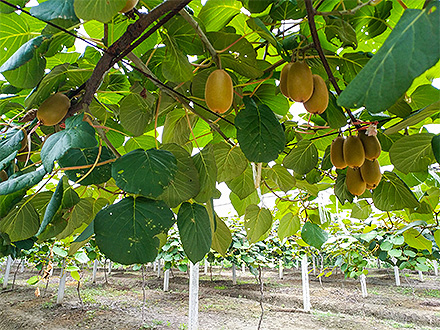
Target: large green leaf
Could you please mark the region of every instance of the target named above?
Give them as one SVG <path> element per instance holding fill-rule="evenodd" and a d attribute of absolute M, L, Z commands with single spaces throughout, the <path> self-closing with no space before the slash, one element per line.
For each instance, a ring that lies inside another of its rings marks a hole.
<path fill-rule="evenodd" d="M 194 197 L 199 193 L 200 189 L 199 174 L 189 153 L 182 147 L 176 144 L 165 144 L 160 147 L 161 149 L 171 152 L 177 160 L 177 171 L 174 178 L 158 198 L 163 200 L 172 208 L 176 207 L 181 203 Z"/>
<path fill-rule="evenodd" d="M 394 143 L 390 149 L 389 154 L 391 162 L 398 170 L 406 174 L 410 172 L 418 172 L 427 171 L 428 166 L 434 162 L 435 160 L 431 143 L 434 134 L 424 133 L 405 136 Z"/>
<path fill-rule="evenodd" d="M 424 237 L 417 229 L 413 228 L 406 230 L 403 234 L 405 241 L 405 243 L 412 247 L 417 249 L 420 250 L 428 250 L 431 254 L 432 252 L 432 242 Z"/>
<path fill-rule="evenodd" d="M 296 215 L 292 213 L 287 213 L 281 218 L 278 229 L 278 237 L 282 240 L 287 237 L 288 237 L 292 236 L 296 234 L 300 228 L 300 218 Z"/>
<path fill-rule="evenodd" d="M 165 56 L 162 63 L 162 73 L 165 78 L 171 81 L 176 83 L 185 82 L 191 80 L 193 76 L 192 67 L 188 60 L 187 56 L 178 47 L 174 40 L 170 39 L 167 35 L 164 42 L 166 46 L 166 51 Z"/>
<path fill-rule="evenodd" d="M 219 253 L 223 256 L 225 256 L 228 249 L 232 242 L 232 236 L 230 231 L 228 227 L 222 219 L 215 215 L 215 226 L 212 220 L 211 221 L 212 237 L 212 241 L 211 248 Z M 214 219 L 214 217 L 210 218 Z"/>
<path fill-rule="evenodd" d="M 252 169 L 250 166 L 247 166 L 246 170 L 240 175 L 234 179 L 230 181 L 226 182 L 226 183 L 229 188 L 233 192 L 241 199 L 243 199 L 250 195 L 251 193 L 255 191 L 255 187 Z"/>
<path fill-rule="evenodd" d="M 30 202 L 29 197 L 19 202 L 8 214 L 5 218 L 0 221 L 0 231 L 7 234 L 12 242 L 24 240 L 33 236 L 38 231 L 40 220 L 39 216 L 32 204 Z"/>
<path fill-rule="evenodd" d="M 54 161 L 61 157 L 71 148 L 89 148 L 97 146 L 97 141 L 95 137 L 95 130 L 90 124 L 82 120 L 84 115 L 82 113 L 66 119 L 65 123 L 66 129 L 59 132 L 55 133 L 48 137 L 43 146 L 40 154 L 44 167 L 47 172 L 51 172 L 54 165 Z"/>
<path fill-rule="evenodd" d="M 218 169 L 214 155 L 213 145 L 208 145 L 193 157 L 194 164 L 197 169 L 199 177 L 200 186 L 200 190 L 198 194 L 194 199 L 198 202 L 202 203 L 206 202 L 210 200 L 216 187 L 217 173 Z"/>
<path fill-rule="evenodd" d="M 37 233 L 36 232 L 35 236 L 38 236 L 43 232 L 54 217 L 59 208 L 60 208 L 63 196 L 64 189 L 63 184 L 63 180 L 61 179 L 58 184 L 55 191 L 51 197 L 49 203 L 45 209 L 45 211 L 44 216 Z"/>
<path fill-rule="evenodd" d="M 191 262 L 196 263 L 204 258 L 205 255 L 209 252 L 212 241 L 212 234 L 210 220 L 207 210 L 203 205 L 185 202 L 181 206 L 177 215 L 177 222 L 180 238 L 185 252 Z"/>
<path fill-rule="evenodd" d="M 235 125 L 237 129 L 237 138 L 244 153 L 247 159 L 254 162 L 268 162 L 276 159 L 284 148 L 285 140 L 284 130 L 272 111 L 266 105 L 261 104 L 257 107 L 253 100 L 247 97 L 243 99 L 246 107 L 240 111 L 236 117 L 235 121 Z"/>
<path fill-rule="evenodd" d="M 68 218 L 67 225 L 61 233 L 57 235 L 57 239 L 63 239 L 71 235 L 79 228 L 84 224 L 87 225 L 93 220 L 93 202 L 92 204 L 93 199 L 87 198 L 81 198 L 79 202 L 72 207 Z"/>
<path fill-rule="evenodd" d="M 287 192 L 293 188 L 296 184 L 296 180 L 295 179 L 289 172 L 286 168 L 279 164 L 275 164 L 271 169 L 269 169 L 267 173 L 269 178 L 277 184 L 279 189 L 285 192 Z"/>
<path fill-rule="evenodd" d="M 328 234 L 326 231 L 322 230 L 320 226 L 309 221 L 307 221 L 304 225 L 301 231 L 301 238 L 308 244 L 318 249 L 321 249 L 322 245 L 326 242 L 328 238 Z"/>
<path fill-rule="evenodd" d="M 94 19 L 106 24 L 109 21 L 123 8 L 127 1 L 128 0 L 114 0 L 110 1 L 106 0 L 96 0 L 92 1 L 86 0 L 74 0 L 74 8 L 76 15 L 80 18 L 84 20 L 92 20 Z"/>
<path fill-rule="evenodd" d="M 297 0 L 278 0 L 272 7 L 270 11 L 270 15 L 273 19 L 277 20 L 298 19 L 304 16 L 305 12 L 304 3 L 302 1 L 303 9 L 298 5 Z"/>
<path fill-rule="evenodd" d="M 256 190 L 254 190 L 254 192 L 249 195 L 245 198 L 241 199 L 233 192 L 230 193 L 229 198 L 235 210 L 240 217 L 244 215 L 247 207 L 250 205 L 254 204 L 258 204 L 260 201 Z"/>
<path fill-rule="evenodd" d="M 295 173 L 303 175 L 311 171 L 317 165 L 318 161 L 318 151 L 312 140 L 301 140 L 290 152 L 283 160 L 283 164 L 286 168 L 293 169 Z"/>
<path fill-rule="evenodd" d="M 439 246 L 440 248 L 440 229 L 438 229 L 434 232 L 434 236 L 433 234 L 436 243 L 438 248 Z"/>
<path fill-rule="evenodd" d="M 361 200 L 354 204 L 352 209 L 351 216 L 352 218 L 363 219 L 367 219 L 372 213 L 372 209 L 370 204 L 365 200 Z"/>
<path fill-rule="evenodd" d="M 413 193 L 406 184 L 402 181 L 398 175 L 392 172 L 386 171 L 383 175 L 381 181 L 378 186 L 373 192 L 373 200 L 375 207 L 383 211 L 401 210 L 405 208 L 414 208 L 419 206 L 419 202 Z"/>
<path fill-rule="evenodd" d="M 156 235 L 168 231 L 171 226 L 176 222 L 172 212 L 163 201 L 156 201 L 140 197 L 135 199 L 132 197 L 128 197 L 115 204 L 109 206 L 98 212 L 94 220 L 94 227 L 96 242 L 99 248 L 109 259 L 122 264 L 128 264 L 145 263 L 154 261 L 157 255 L 160 242 Z"/>
<path fill-rule="evenodd" d="M 259 102 L 264 104 L 275 113 L 279 115 L 284 116 L 288 113 L 290 106 L 288 101 L 286 97 L 280 93 L 276 94 L 277 90 L 275 84 L 271 83 L 265 83 L 260 86 L 256 91 L 253 96 L 254 99 L 259 101 Z"/>
<path fill-rule="evenodd" d="M 97 161 L 99 151 L 99 147 L 92 148 L 88 148 L 84 149 L 74 148 L 69 149 L 58 161 L 61 167 L 70 167 L 92 165 Z M 82 185 L 100 184 L 108 181 L 111 177 L 111 163 L 96 166 L 83 180 L 78 183 Z M 81 168 L 83 169 L 71 170 L 66 170 L 65 173 L 69 179 L 75 182 L 81 179 L 86 173 L 90 171 L 90 168 Z M 109 160 L 116 158 L 115 157 L 108 147 L 101 147 L 100 156 L 98 162 L 103 162 Z"/>
<path fill-rule="evenodd" d="M 350 204 L 351 202 L 352 204 L 354 197 L 348 190 L 345 182 L 346 180 L 346 174 L 342 172 L 339 172 L 334 186 L 335 194 L 341 204 L 344 205 L 347 200 Z"/>
<path fill-rule="evenodd" d="M 246 208 L 245 217 L 245 221 L 244 225 L 247 233 L 247 237 L 250 243 L 254 243 L 260 240 L 265 233 L 271 229 L 273 219 L 271 212 L 265 208 L 260 208 L 256 205 L 250 205 Z"/>
<path fill-rule="evenodd" d="M 120 118 L 121 124 L 126 130 L 130 132 L 135 136 L 139 136 L 143 134 L 147 126 L 150 122 L 153 117 L 153 105 L 155 100 L 154 96 L 147 91 L 146 90 L 143 96 L 136 93 L 132 93 L 124 97 L 120 102 Z"/>
<path fill-rule="evenodd" d="M 9 14 L 14 12 L 15 10 L 14 8 L 5 4 L 1 3 L 0 6 L 0 13 L 3 14 Z M 14 5 L 15 6 L 24 7 L 24 5 L 29 1 L 27 0 L 9 0 L 8 2 Z"/>
<path fill-rule="evenodd" d="M 0 183 L 0 195 L 5 195 L 24 189 L 28 189 L 32 187 L 41 181 L 46 173 L 45 169 L 41 167 L 41 169 L 23 174 L 20 174 L 16 176 L 12 176 L 7 180 Z"/>
<path fill-rule="evenodd" d="M 166 115 L 163 131 L 163 135 L 162 137 L 163 143 L 175 143 L 180 145 L 184 145 L 188 141 L 191 132 L 190 127 L 188 124 L 188 119 L 191 124 L 191 128 L 193 128 L 196 121 L 196 117 L 191 114 L 186 114 L 185 110 L 181 109 L 175 109 Z"/>
<path fill-rule="evenodd" d="M 244 172 L 248 164 L 248 162 L 240 148 L 241 147 L 235 146 L 231 147 L 230 145 L 225 142 L 222 142 L 214 145 L 214 154 L 218 170 L 217 181 L 228 181 L 233 179 L 237 177 Z"/>
<path fill-rule="evenodd" d="M 331 128 L 335 128 L 338 129 L 346 125 L 347 123 L 347 119 L 342 109 L 342 108 L 337 105 L 335 96 L 334 95 L 330 93 L 329 103 L 327 108 L 326 111 L 321 114 L 321 118 L 322 116 L 327 122 Z"/>
<path fill-rule="evenodd" d="M 338 104 L 345 107 L 352 108 L 365 106 L 369 112 L 378 113 L 393 105 L 410 86 L 413 80 L 436 63 L 440 56 L 438 50 L 440 46 L 439 33 L 440 29 L 439 8 L 428 14 L 426 10 L 409 9 L 404 12 L 401 18 L 383 45 L 376 54 L 365 66 L 362 70 L 343 92 L 338 99 Z M 402 68 L 412 68 L 407 70 Z"/>
<path fill-rule="evenodd" d="M 8 71 L 14 70 L 25 64 L 33 59 L 36 52 L 43 42 L 45 38 L 42 35 L 32 39 L 23 44 L 0 68 L 1 73 Z M 20 87 L 19 85 L 15 87 Z"/>
<path fill-rule="evenodd" d="M 274 0 L 241 0 L 241 3 L 242 1 L 244 7 L 252 13 L 259 13 L 264 11 L 270 4 L 274 2 Z"/>
<path fill-rule="evenodd" d="M 234 16 L 240 13 L 241 5 L 239 1 L 233 0 L 225 0 L 221 1 L 215 0 L 208 0 L 199 13 L 198 17 L 205 27 L 206 31 L 217 31 L 224 27 Z"/>
<path fill-rule="evenodd" d="M 41 3 L 37 6 L 31 8 L 30 12 L 33 16 L 38 18 L 42 20 L 49 21 L 56 19 L 70 20 L 79 21 L 74 11 L 74 0 L 48 0 L 48 1 Z"/>
<path fill-rule="evenodd" d="M 204 51 L 204 47 L 194 28 L 181 16 L 175 16 L 171 19 L 165 25 L 169 35 L 175 43 L 179 45 L 180 49 L 189 55 L 201 55 Z"/>
<path fill-rule="evenodd" d="M 19 202 L 24 197 L 26 193 L 25 189 L 18 191 L 4 195 L 0 195 L 0 218 L 2 218 L 6 216 L 15 204 Z"/>
<path fill-rule="evenodd" d="M 24 132 L 20 129 L 13 128 L 8 130 L 4 133 L 0 135 L 0 160 L 4 160 L 10 158 L 10 155 L 17 151 L 21 148 L 21 143 L 24 138 Z"/>
<path fill-rule="evenodd" d="M 434 136 L 431 141 L 432 150 L 435 158 L 438 164 L 439 163 L 440 165 L 440 134 L 435 136 Z"/>
<path fill-rule="evenodd" d="M 171 182 L 174 178 L 177 168 L 177 160 L 171 152 L 164 150 L 150 149 L 148 150 L 136 149 L 124 155 L 116 160 L 112 165 L 112 176 L 115 180 L 117 186 L 127 192 L 135 194 L 140 194 L 149 197 L 157 197 L 161 195 L 164 190 Z"/>

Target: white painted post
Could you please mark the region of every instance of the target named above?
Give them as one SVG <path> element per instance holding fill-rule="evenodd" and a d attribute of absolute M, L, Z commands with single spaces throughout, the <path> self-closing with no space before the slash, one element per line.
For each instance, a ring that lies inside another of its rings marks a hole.
<path fill-rule="evenodd" d="M 163 289 L 165 292 L 169 290 L 169 281 L 170 273 L 170 269 L 166 269 L 168 270 L 165 270 L 164 275 L 164 287 Z"/>
<path fill-rule="evenodd" d="M 160 258 L 157 262 L 157 277 L 160 278 L 161 270 L 161 260 Z"/>
<path fill-rule="evenodd" d="M 365 298 L 368 296 L 366 284 L 366 276 L 363 274 L 360 275 L 360 280 L 362 293 L 362 297 Z"/>
<path fill-rule="evenodd" d="M 381 267 L 381 260 L 379 259 L 377 259 L 377 268 L 380 269 Z"/>
<path fill-rule="evenodd" d="M 153 263 L 153 272 L 156 272 L 157 268 L 157 261 L 156 259 Z"/>
<path fill-rule="evenodd" d="M 301 264 L 302 268 L 302 281 L 303 295 L 303 299 L 304 311 L 306 312 L 310 312 L 311 307 L 310 300 L 309 281 L 308 274 L 308 264 L 307 255 L 305 254 L 304 253 Z"/>
<path fill-rule="evenodd" d="M 108 270 L 108 274 L 111 274 L 112 266 L 112 262 L 113 261 L 109 260 Z"/>
<path fill-rule="evenodd" d="M 236 285 L 237 284 L 236 273 L 236 266 L 233 262 L 232 267 L 232 277 L 233 285 Z"/>
<path fill-rule="evenodd" d="M 208 270 L 209 262 L 208 263 L 207 258 L 205 258 L 204 261 L 204 275 L 207 275 L 208 274 Z"/>
<path fill-rule="evenodd" d="M 246 264 L 244 263 L 242 263 L 242 270 L 241 270 L 243 274 L 243 276 L 246 271 Z"/>
<path fill-rule="evenodd" d="M 66 261 L 64 259 L 61 271 L 60 280 L 59 284 L 57 300 L 57 304 L 61 304 L 62 301 L 64 297 L 65 287 L 67 273 L 65 270 Z"/>
<path fill-rule="evenodd" d="M 198 330 L 198 301 L 199 279 L 199 263 L 193 264 L 191 261 L 190 266 L 190 272 L 189 295 L 189 315 L 188 330 Z"/>
<path fill-rule="evenodd" d="M 433 260 L 433 264 L 434 272 L 435 276 L 438 276 L 439 272 L 438 274 L 438 264 L 437 260 Z"/>
<path fill-rule="evenodd" d="M 424 281 L 423 275 L 422 271 L 419 270 L 418 272 L 418 276 L 420 281 Z"/>
<path fill-rule="evenodd" d="M 296 266 L 295 264 L 296 270 L 299 270 L 299 260 L 296 260 Z"/>
<path fill-rule="evenodd" d="M 396 286 L 400 286 L 401 282 L 400 284 L 399 270 L 398 266 L 395 265 L 394 267 L 394 271 L 395 279 Z"/>
<path fill-rule="evenodd" d="M 283 262 L 280 258 L 279 260 L 279 278 L 282 279 L 283 279 Z"/>
<path fill-rule="evenodd" d="M 20 273 L 23 273 L 25 269 L 25 267 L 26 259 L 22 259 L 20 270 Z"/>
<path fill-rule="evenodd" d="M 92 283 L 96 283 L 96 277 L 98 264 L 98 260 L 96 258 L 94 261 L 93 270 L 92 279 Z"/>
<path fill-rule="evenodd" d="M 8 256 L 6 264 L 6 268 L 5 273 L 3 280 L 3 289 L 6 289 L 8 284 L 10 272 L 11 267 L 13 260 L 11 257 L 12 256 Z"/>
<path fill-rule="evenodd" d="M 316 268 L 315 255 L 312 255 L 312 259 L 313 271 L 313 275 L 316 275 Z"/>

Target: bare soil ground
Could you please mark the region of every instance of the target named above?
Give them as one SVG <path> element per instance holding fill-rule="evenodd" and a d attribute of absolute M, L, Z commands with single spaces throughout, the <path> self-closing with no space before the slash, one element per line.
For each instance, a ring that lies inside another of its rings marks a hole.
<path fill-rule="evenodd" d="M 53 330 L 82 329 L 116 330 L 135 329 L 186 329 L 188 308 L 188 274 L 174 270 L 170 280 L 169 292 L 162 292 L 163 282 L 151 269 L 145 274 L 145 306 L 143 302 L 142 277 L 141 271 L 113 270 L 106 284 L 103 269 L 98 274 L 97 284 L 91 283 L 91 270 L 83 270 L 83 280 L 80 291 L 82 303 L 78 296 L 76 281 L 68 277 L 65 297 L 61 305 L 56 304 L 59 270 L 55 270 L 46 291 L 44 283 L 37 284 L 41 292 L 40 298 L 35 296 L 35 286 L 31 287 L 25 281 L 37 272 L 28 269 L 23 273 L 18 272 L 14 288 L 0 291 L 0 330 Z M 418 329 L 429 330 L 440 329 L 440 277 L 424 274 L 424 281 L 419 281 L 416 274 L 407 273 L 401 278 L 402 287 L 395 287 L 392 269 L 373 270 L 367 277 L 368 297 L 362 299 L 359 280 L 345 280 L 341 274 L 322 279 L 322 283 L 312 274 L 310 284 L 312 313 L 302 313 L 302 288 L 300 272 L 294 269 L 285 270 L 284 279 L 280 280 L 277 271 L 263 270 L 264 289 L 263 302 L 264 312 L 261 329 L 365 330 L 374 329 L 384 330 L 393 329 Z M 238 285 L 232 285 L 231 269 L 222 270 L 218 268 L 213 270 L 212 280 L 201 271 L 199 297 L 199 329 L 231 329 L 236 330 L 257 329 L 261 312 L 259 287 L 254 276 L 247 272 L 237 271 Z"/>

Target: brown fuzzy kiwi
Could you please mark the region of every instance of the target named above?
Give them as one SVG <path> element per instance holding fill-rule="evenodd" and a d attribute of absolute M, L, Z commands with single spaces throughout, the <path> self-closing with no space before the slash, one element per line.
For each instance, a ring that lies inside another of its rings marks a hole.
<path fill-rule="evenodd" d="M 304 106 L 309 113 L 316 114 L 320 114 L 324 112 L 328 106 L 329 98 L 328 90 L 324 80 L 321 76 L 317 75 L 313 75 L 313 83 L 314 87 L 312 95 L 304 104 Z"/>
<path fill-rule="evenodd" d="M 293 63 L 287 63 L 283 68 L 280 74 L 280 90 L 281 92 L 285 97 L 289 98 L 287 83 L 288 85 L 288 73 L 292 64 Z"/>
<path fill-rule="evenodd" d="M 22 131 L 24 135 L 23 139 L 21 141 L 21 146 L 19 150 L 17 151 L 19 152 L 23 151 L 26 148 L 27 144 L 27 138 L 28 136 L 26 130 L 24 128 L 20 128 Z"/>
<path fill-rule="evenodd" d="M 364 163 L 360 168 L 360 171 L 363 179 L 370 188 L 368 189 L 375 189 L 381 180 L 382 176 L 380 169 L 380 166 L 377 160 L 378 159 L 371 161 L 367 159 L 366 159 Z"/>
<path fill-rule="evenodd" d="M 355 136 L 349 136 L 345 141 L 343 145 L 343 149 L 344 159 L 347 165 L 348 166 L 354 168 L 361 167 L 364 162 L 365 158 L 365 154 L 363 145 L 359 137 Z"/>
<path fill-rule="evenodd" d="M 137 4 L 139 0 L 127 0 L 125 6 L 118 12 L 121 13 L 125 13 L 133 9 Z"/>
<path fill-rule="evenodd" d="M 288 78 L 287 85 L 288 94 L 290 98 L 297 102 L 305 102 L 311 98 L 313 91 L 313 78 L 312 73 L 307 63 L 303 62 L 295 62 L 290 66 L 287 77 Z"/>
<path fill-rule="evenodd" d="M 70 106 L 70 102 L 69 98 L 65 95 L 61 93 L 56 93 L 44 101 L 39 107 L 37 111 L 37 117 L 41 124 L 47 126 L 52 126 L 58 124 L 66 115 Z"/>
<path fill-rule="evenodd" d="M 381 146 L 379 141 L 377 137 L 375 136 L 367 136 L 365 131 L 359 131 L 359 136 L 361 140 L 364 147 L 365 154 L 365 158 L 372 161 L 373 160 L 377 159 L 380 155 L 381 151 Z"/>
<path fill-rule="evenodd" d="M 206 82 L 205 87 L 205 101 L 209 109 L 215 112 L 220 114 L 224 113 L 229 110 L 232 104 L 233 100 L 233 86 L 232 79 L 226 71 L 221 69 L 217 69 L 210 74 Z"/>
<path fill-rule="evenodd" d="M 345 141 L 345 139 L 343 136 L 339 136 L 333 140 L 330 149 L 330 155 L 331 163 L 338 169 L 342 169 L 346 167 L 347 165 L 344 159 L 343 152 L 343 145 Z"/>
<path fill-rule="evenodd" d="M 366 184 L 363 180 L 361 176 L 360 169 L 358 168 L 353 168 L 349 167 L 347 168 L 346 179 L 346 186 L 350 193 L 356 196 L 360 196 L 361 195 L 365 192 L 366 188 Z"/>
<path fill-rule="evenodd" d="M 8 180 L 8 176 L 6 172 L 7 171 L 1 170 L 0 173 L 0 182 L 2 182 Z"/>

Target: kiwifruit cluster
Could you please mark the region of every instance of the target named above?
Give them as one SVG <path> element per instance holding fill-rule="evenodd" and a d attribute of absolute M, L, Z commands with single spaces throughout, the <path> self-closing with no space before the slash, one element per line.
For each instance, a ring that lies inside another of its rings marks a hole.
<path fill-rule="evenodd" d="M 70 100 L 67 96 L 62 93 L 57 93 L 47 98 L 39 107 L 37 111 L 37 117 L 39 121 L 42 125 L 48 126 L 52 126 L 58 124 L 66 115 L 70 106 Z"/>
<path fill-rule="evenodd" d="M 209 75 L 205 85 L 205 101 L 209 109 L 214 112 L 222 114 L 229 110 L 232 104 L 233 100 L 233 86 L 232 79 L 226 71 L 222 69 L 215 70 Z"/>
<path fill-rule="evenodd" d="M 348 166 L 346 177 L 346 185 L 348 190 L 354 195 L 358 196 L 363 194 L 366 189 L 375 189 L 379 183 L 382 176 L 380 170 L 380 166 L 377 160 L 381 152 L 381 146 L 379 141 L 375 135 L 368 136 L 365 131 L 359 131 L 357 136 L 350 136 L 346 138 L 339 136 L 333 140 L 330 149 L 330 156 L 332 164 L 338 169 L 342 169 Z"/>
<path fill-rule="evenodd" d="M 284 66 L 281 72 L 280 79 L 280 89 L 283 95 L 297 102 L 303 102 L 304 106 L 309 113 L 316 114 L 321 114 L 326 110 L 329 100 L 328 90 L 324 80 L 318 75 L 312 74 L 312 72 L 308 65 L 303 61 L 296 61 L 298 62 L 289 63 Z"/>

